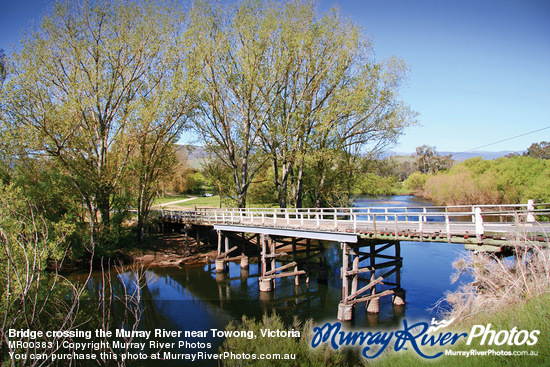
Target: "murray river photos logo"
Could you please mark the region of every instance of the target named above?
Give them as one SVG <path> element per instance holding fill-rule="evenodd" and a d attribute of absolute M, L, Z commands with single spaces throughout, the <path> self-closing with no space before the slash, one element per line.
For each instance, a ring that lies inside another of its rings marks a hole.
<path fill-rule="evenodd" d="M 366 358 L 372 359 L 377 357 L 386 350 L 389 346 L 393 346 L 394 351 L 406 350 L 410 346 L 421 357 L 431 359 L 442 356 L 445 352 L 439 352 L 433 355 L 425 354 L 422 349 L 426 347 L 453 345 L 463 338 L 466 339 L 466 345 L 475 345 L 500 346 L 505 344 L 518 346 L 525 345 L 532 346 L 538 342 L 539 330 L 528 331 L 519 329 L 515 327 L 511 330 L 493 330 L 491 324 L 483 325 L 474 325 L 469 333 L 458 333 L 439 331 L 450 325 L 454 320 L 431 321 L 431 325 L 426 322 L 420 322 L 411 324 L 404 318 L 402 330 L 384 331 L 350 331 L 342 330 L 342 324 L 338 322 L 332 323 L 328 322 L 321 326 L 316 326 L 313 330 L 314 334 L 310 345 L 314 348 L 326 343 L 336 350 L 341 347 L 352 346 L 362 347 L 362 355 Z"/>

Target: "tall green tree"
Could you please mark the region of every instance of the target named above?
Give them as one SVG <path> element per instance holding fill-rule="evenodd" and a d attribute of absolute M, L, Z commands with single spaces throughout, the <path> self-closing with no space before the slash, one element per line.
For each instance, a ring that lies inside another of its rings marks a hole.
<path fill-rule="evenodd" d="M 210 151 L 225 166 L 231 169 L 237 207 L 245 207 L 248 187 L 265 161 L 259 148 L 261 130 L 266 121 L 269 108 L 263 94 L 274 86 L 272 71 L 266 61 L 271 50 L 272 40 L 276 19 L 269 9 L 262 10 L 260 2 L 241 2 L 234 7 L 226 8 L 202 2 L 196 2 L 192 11 L 189 32 L 193 50 L 188 60 L 190 69 L 195 76 L 198 87 L 202 90 L 200 107 L 194 118 L 194 126 Z"/>
<path fill-rule="evenodd" d="M 414 122 L 414 114 L 399 100 L 398 91 L 406 72 L 406 66 L 401 60 L 394 58 L 381 62 L 374 61 L 370 42 L 355 24 L 334 10 L 318 18 L 313 3 L 289 2 L 281 6 L 279 17 L 282 23 L 281 39 L 276 47 L 285 51 L 278 62 L 284 65 L 272 69 L 281 70 L 280 87 L 271 97 L 278 102 L 272 104 L 271 119 L 264 132 L 265 145 L 269 150 L 275 173 L 275 181 L 281 206 L 287 206 L 285 200 L 290 200 L 294 206 L 301 207 L 304 193 L 304 169 L 308 156 L 313 151 L 325 152 L 317 156 L 317 192 L 324 192 L 328 170 L 338 167 L 331 162 L 336 156 L 347 157 L 348 163 L 339 166 L 343 169 L 341 180 L 346 180 L 354 171 L 349 168 L 357 166 L 357 155 L 371 155 L 395 141 L 405 127 Z M 288 191 L 291 180 L 292 194 Z"/>
<path fill-rule="evenodd" d="M 543 141 L 539 143 L 533 143 L 523 155 L 541 159 L 550 159 L 550 142 Z"/>
<path fill-rule="evenodd" d="M 416 158 L 418 170 L 422 173 L 430 174 L 434 174 L 440 171 L 451 169 L 453 162 L 451 155 L 444 156 L 438 153 L 435 147 L 424 145 L 416 148 Z"/>
<path fill-rule="evenodd" d="M 181 15 L 176 8 L 147 2 L 67 2 L 56 2 L 51 14 L 44 17 L 39 28 L 30 33 L 22 42 L 22 51 L 13 55 L 14 68 L 6 84 L 7 108 L 10 124 L 25 132 L 29 151 L 46 154 L 59 162 L 69 177 L 87 210 L 92 246 L 97 239 L 97 234 L 108 234 L 110 229 L 110 213 L 118 201 L 117 197 L 124 191 L 122 184 L 128 181 L 126 175 L 139 176 L 138 208 L 142 213 L 149 202 L 146 186 L 152 184 L 156 178 L 152 172 L 162 159 L 165 149 L 158 147 L 173 143 L 181 131 L 190 102 L 183 66 L 180 57 L 182 52 Z M 137 170 L 129 171 L 130 162 L 141 159 Z"/>
<path fill-rule="evenodd" d="M 232 8 L 218 8 L 203 4 L 197 7 L 193 20 L 193 34 L 199 34 L 193 58 L 201 86 L 204 90 L 202 108 L 195 125 L 207 143 L 211 144 L 220 160 L 233 171 L 238 206 L 243 206 L 246 201 L 246 190 L 264 162 L 269 161 L 273 171 L 273 179 L 280 206 L 302 206 L 304 191 L 304 176 L 309 154 L 313 151 L 334 152 L 348 157 L 378 150 L 395 140 L 409 124 L 414 123 L 414 115 L 400 99 L 398 93 L 407 68 L 401 60 L 394 58 L 381 62 L 374 62 L 371 44 L 360 29 L 335 10 L 320 16 L 316 12 L 314 3 L 306 1 L 288 1 L 277 3 L 244 0 Z M 330 156 L 318 163 L 326 169 L 320 173 L 326 176 L 333 167 Z M 321 178 L 318 182 L 330 182 Z"/>

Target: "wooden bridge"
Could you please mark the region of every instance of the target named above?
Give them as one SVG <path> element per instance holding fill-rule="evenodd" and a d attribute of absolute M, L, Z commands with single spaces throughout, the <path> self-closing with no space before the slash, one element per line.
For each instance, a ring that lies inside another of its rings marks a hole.
<path fill-rule="evenodd" d="M 178 212 L 174 211 L 160 213 L 164 221 L 189 225 L 211 227 L 218 234 L 218 256 L 216 260 L 216 271 L 223 272 L 228 261 L 241 260 L 241 267 L 248 267 L 248 259 L 238 245 L 230 247 L 230 238 L 240 234 L 244 240 L 247 233 L 259 250 L 262 265 L 259 280 L 260 291 L 269 292 L 275 286 L 274 279 L 284 277 L 293 277 L 298 285 L 300 276 L 305 276 L 307 282 L 311 274 L 317 274 L 318 279 L 325 277 L 326 272 L 323 268 L 324 241 L 339 242 L 342 252 L 342 300 L 339 305 L 338 316 L 339 320 L 351 320 L 356 303 L 367 302 L 367 312 L 379 312 L 379 297 L 392 294 L 394 306 L 404 305 L 404 291 L 400 286 L 400 271 L 403 259 L 400 254 L 401 241 L 442 242 L 463 244 L 468 250 L 491 252 L 498 254 L 513 253 L 515 246 L 548 246 L 548 234 L 550 230 L 550 203 L 536 204 L 530 201 L 526 204 L 508 205 L 478 205 L 472 206 L 313 208 L 288 209 L 284 208 L 198 208 L 193 211 Z M 386 289 L 377 293 L 377 287 Z M 359 289 L 360 281 L 366 284 Z"/>

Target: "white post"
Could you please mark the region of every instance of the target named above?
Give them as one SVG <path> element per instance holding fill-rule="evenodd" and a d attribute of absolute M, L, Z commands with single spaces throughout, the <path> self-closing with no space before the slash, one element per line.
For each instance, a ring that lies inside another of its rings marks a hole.
<path fill-rule="evenodd" d="M 535 210 L 534 205 L 534 201 L 532 200 L 528 200 L 528 202 L 527 206 L 528 212 L 526 222 L 529 223 L 533 223 L 535 222 L 535 218 L 534 211 Z"/>
<path fill-rule="evenodd" d="M 290 221 L 289 216 L 288 209 L 285 209 L 285 216 L 287 224 L 288 227 Z"/>
<path fill-rule="evenodd" d="M 447 240 L 449 244 L 451 242 L 450 233 L 450 218 L 448 213 L 445 213 L 445 221 L 447 236 Z"/>
<path fill-rule="evenodd" d="M 395 224 L 395 238 L 397 241 L 398 237 L 398 215 L 397 212 L 394 216 Z"/>
<path fill-rule="evenodd" d="M 218 240 L 217 256 L 219 257 L 221 255 L 222 239 L 222 235 L 221 231 L 217 230 Z"/>
<path fill-rule="evenodd" d="M 476 236 L 478 243 L 482 243 L 482 237 L 484 233 L 483 219 L 481 213 L 481 208 L 477 207 L 476 206 L 474 213 L 475 218 L 475 222 Z"/>
<path fill-rule="evenodd" d="M 420 236 L 421 240 L 423 236 L 423 215 L 420 213 L 419 212 L 418 223 Z"/>

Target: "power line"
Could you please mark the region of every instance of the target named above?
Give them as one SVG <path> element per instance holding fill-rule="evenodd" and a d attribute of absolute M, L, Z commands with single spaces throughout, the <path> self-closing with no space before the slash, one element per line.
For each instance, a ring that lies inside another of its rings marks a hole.
<path fill-rule="evenodd" d="M 525 133 L 515 136 L 498 141 L 477 147 L 464 151 L 457 153 L 454 155 L 458 154 L 470 152 L 479 149 L 483 148 L 497 144 L 514 139 L 524 136 L 541 131 L 550 128 L 550 126 L 549 126 Z"/>

